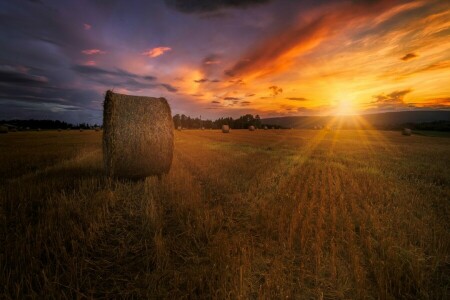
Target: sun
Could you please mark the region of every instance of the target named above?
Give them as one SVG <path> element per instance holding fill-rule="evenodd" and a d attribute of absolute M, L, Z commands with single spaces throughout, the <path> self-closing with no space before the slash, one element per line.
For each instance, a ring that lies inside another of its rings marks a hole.
<path fill-rule="evenodd" d="M 356 111 L 352 102 L 353 101 L 347 100 L 340 100 L 335 111 L 335 115 L 340 116 L 355 115 L 356 113 Z"/>

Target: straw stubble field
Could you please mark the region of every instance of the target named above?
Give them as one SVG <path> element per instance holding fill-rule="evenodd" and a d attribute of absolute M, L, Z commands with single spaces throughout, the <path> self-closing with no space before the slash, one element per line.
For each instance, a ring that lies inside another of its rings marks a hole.
<path fill-rule="evenodd" d="M 285 130 L 259 131 L 235 130 L 230 134 L 207 130 L 175 132 L 175 151 L 171 172 L 161 180 L 150 178 L 140 182 L 109 180 L 103 176 L 101 144 L 101 132 L 18 132 L 0 136 L 0 165 L 1 229 L 0 266 L 1 298 L 47 297 L 54 298 L 96 297 L 174 298 L 256 298 L 265 299 L 288 298 L 309 299 L 380 298 L 443 299 L 448 297 L 450 278 L 450 139 L 418 136 L 404 137 L 399 132 Z"/>

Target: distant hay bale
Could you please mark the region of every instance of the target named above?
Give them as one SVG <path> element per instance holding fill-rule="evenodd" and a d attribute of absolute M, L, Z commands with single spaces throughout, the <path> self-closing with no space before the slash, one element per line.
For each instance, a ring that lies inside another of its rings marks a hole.
<path fill-rule="evenodd" d="M 9 132 L 7 131 L 9 131 L 7 126 L 0 126 L 0 132 L 1 134 L 5 134 Z"/>
<path fill-rule="evenodd" d="M 72 129 L 70 128 L 65 129 L 68 131 L 69 131 Z"/>
<path fill-rule="evenodd" d="M 96 132 L 100 131 L 100 127 L 94 127 L 94 129 Z"/>
<path fill-rule="evenodd" d="M 41 131 L 41 129 L 39 128 L 37 128 L 36 131 Z"/>
<path fill-rule="evenodd" d="M 402 135 L 409 136 L 411 136 L 412 132 L 411 133 L 411 129 L 407 128 L 403 128 L 402 133 Z"/>
<path fill-rule="evenodd" d="M 181 125 L 180 127 L 179 125 L 177 129 L 179 130 L 177 131 L 179 131 L 183 130 L 182 129 Z"/>
<path fill-rule="evenodd" d="M 268 127 L 266 126 L 263 127 L 264 130 L 268 130 Z"/>
<path fill-rule="evenodd" d="M 253 126 L 249 126 L 248 130 L 249 128 L 249 131 L 255 131 L 255 127 Z"/>
<path fill-rule="evenodd" d="M 103 144 L 104 162 L 107 175 L 111 177 L 134 179 L 142 179 L 146 177 L 168 173 L 172 163 L 174 143 L 174 127 L 169 104 L 165 98 L 157 98 L 117 94 L 107 90 L 104 103 L 103 126 Z"/>
<path fill-rule="evenodd" d="M 230 128 L 229 125 L 223 125 L 222 128 L 222 132 L 225 133 L 229 133 L 230 132 Z"/>
<path fill-rule="evenodd" d="M 206 128 L 202 127 L 201 126 L 201 130 L 204 130 Z"/>
<path fill-rule="evenodd" d="M 272 125 L 271 129 L 275 129 L 274 125 L 273 127 Z"/>
<path fill-rule="evenodd" d="M 79 129 L 80 132 L 83 132 L 83 129 Z"/>

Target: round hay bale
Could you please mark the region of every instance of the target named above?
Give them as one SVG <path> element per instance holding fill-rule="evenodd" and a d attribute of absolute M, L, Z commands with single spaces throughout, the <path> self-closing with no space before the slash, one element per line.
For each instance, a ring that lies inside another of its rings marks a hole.
<path fill-rule="evenodd" d="M 201 130 L 205 130 L 205 128 L 203 127 L 201 127 Z"/>
<path fill-rule="evenodd" d="M 264 130 L 268 130 L 268 127 L 266 126 L 263 127 Z"/>
<path fill-rule="evenodd" d="M 229 133 L 230 132 L 230 128 L 229 125 L 223 125 L 222 128 L 222 132 L 225 133 Z"/>
<path fill-rule="evenodd" d="M 41 129 L 39 128 L 37 128 L 36 131 L 41 131 Z"/>
<path fill-rule="evenodd" d="M 255 127 L 252 125 L 253 126 L 249 126 L 249 129 L 248 127 L 249 131 L 255 131 Z"/>
<path fill-rule="evenodd" d="M 183 130 L 182 129 L 181 125 L 180 127 L 179 125 L 177 129 L 179 130 L 177 131 L 179 131 Z"/>
<path fill-rule="evenodd" d="M 5 134 L 9 132 L 7 131 L 9 131 L 7 126 L 0 126 L 0 132 L 1 134 Z"/>
<path fill-rule="evenodd" d="M 79 129 L 80 132 L 83 132 L 83 129 Z"/>
<path fill-rule="evenodd" d="M 411 129 L 407 128 L 403 128 L 402 133 L 402 135 L 409 136 L 411 136 L 412 132 L 411 133 Z"/>
<path fill-rule="evenodd" d="M 143 179 L 149 176 L 159 176 L 169 172 L 172 163 L 174 143 L 174 127 L 169 104 L 165 98 L 157 98 L 117 94 L 107 90 L 104 103 L 103 124 L 103 143 L 104 163 L 107 175 L 111 177 L 134 179 Z"/>

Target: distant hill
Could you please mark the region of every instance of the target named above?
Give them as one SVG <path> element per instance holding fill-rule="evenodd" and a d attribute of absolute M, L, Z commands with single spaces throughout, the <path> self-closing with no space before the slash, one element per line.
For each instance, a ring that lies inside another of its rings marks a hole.
<path fill-rule="evenodd" d="M 379 129 L 397 129 L 409 125 L 409 127 L 414 127 L 413 124 L 422 124 L 424 123 L 437 124 L 437 130 L 443 126 L 443 128 L 448 128 L 450 123 L 450 111 L 403 111 L 399 112 L 392 112 L 371 114 L 361 115 L 354 118 L 342 116 L 337 117 L 331 116 L 302 116 L 284 117 L 268 118 L 260 120 L 265 124 L 272 125 L 288 128 L 295 128 L 299 129 L 306 128 L 313 128 L 316 126 L 337 126 L 348 129 L 357 128 L 369 128 L 373 127 Z"/>

